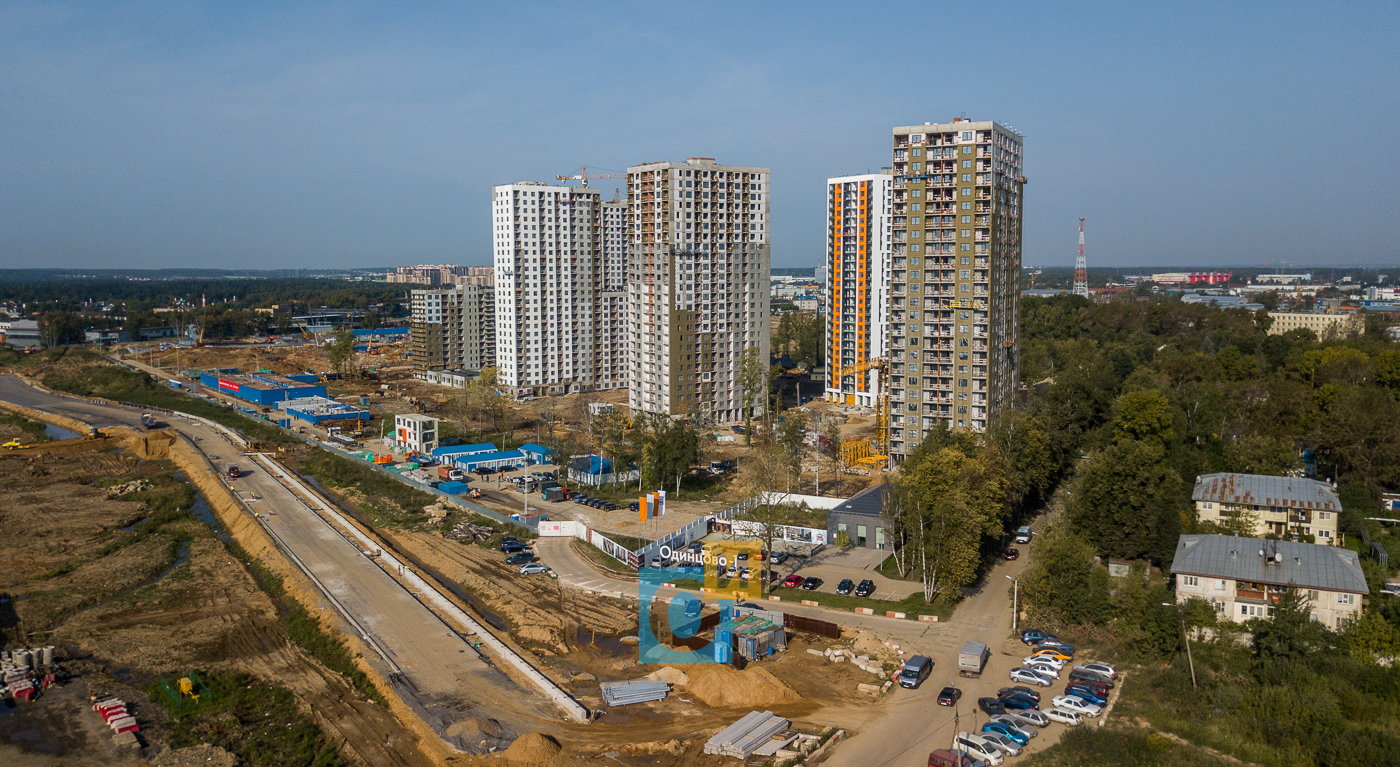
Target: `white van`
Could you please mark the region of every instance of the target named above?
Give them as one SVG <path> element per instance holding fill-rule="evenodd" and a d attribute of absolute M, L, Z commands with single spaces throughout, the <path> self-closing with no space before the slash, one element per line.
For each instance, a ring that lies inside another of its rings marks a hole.
<path fill-rule="evenodd" d="M 966 753 L 994 767 L 1001 764 L 1005 760 L 1002 751 L 990 742 L 980 736 L 966 732 L 959 732 L 955 744 L 956 750 Z"/>

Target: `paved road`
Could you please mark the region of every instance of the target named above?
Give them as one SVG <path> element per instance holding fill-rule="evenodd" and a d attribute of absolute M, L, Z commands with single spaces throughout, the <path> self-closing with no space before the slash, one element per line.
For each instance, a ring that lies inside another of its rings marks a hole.
<path fill-rule="evenodd" d="M 233 489 L 262 517 L 264 523 L 319 579 L 356 623 L 365 628 L 394 664 L 370 657 L 387 675 L 397 679 L 401 695 L 441 736 L 452 723 L 471 717 L 494 718 L 520 733 L 538 730 L 542 722 L 559 722 L 558 712 L 540 696 L 524 691 L 488 660 L 482 658 L 460 634 L 437 617 L 406 589 L 266 472 L 257 467 L 220 433 L 200 422 L 178 417 L 163 417 L 164 424 L 190 439 L 222 474 L 230 462 L 252 472 L 232 482 Z M 31 388 L 12 376 L 0 376 L 0 400 L 81 420 L 93 426 L 139 426 L 139 411 L 59 397 Z M 478 750 L 476 742 L 455 744 L 466 750 Z"/>

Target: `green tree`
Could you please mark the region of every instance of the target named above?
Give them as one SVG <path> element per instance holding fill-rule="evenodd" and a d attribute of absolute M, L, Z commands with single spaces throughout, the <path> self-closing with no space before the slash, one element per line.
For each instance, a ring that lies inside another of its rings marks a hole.
<path fill-rule="evenodd" d="M 1283 677 L 1287 674 L 1276 667 L 1285 664 L 1300 665 L 1312 654 L 1330 649 L 1329 632 L 1318 622 L 1311 618 L 1309 601 L 1299 590 L 1290 586 L 1270 609 L 1268 618 L 1251 620 L 1252 646 L 1258 668 L 1262 674 L 1261 681 Z"/>
<path fill-rule="evenodd" d="M 1256 360 L 1252 355 L 1248 356 L 1241 353 L 1238 347 L 1232 345 L 1226 347 L 1218 352 L 1215 358 L 1216 364 L 1225 380 L 1238 381 L 1244 380 L 1256 374 L 1258 369 Z"/>
<path fill-rule="evenodd" d="M 741 393 L 742 407 L 744 412 L 746 444 L 752 444 L 752 424 L 756 408 L 766 401 L 767 375 L 767 366 L 762 358 L 761 348 L 757 346 L 749 346 L 743 350 L 738 372 L 738 383 Z"/>
<path fill-rule="evenodd" d="M 1389 391 L 1392 397 L 1400 397 L 1400 350 L 1391 349 L 1384 351 L 1375 357 L 1373 364 L 1373 378 L 1376 384 L 1383 387 Z"/>
<path fill-rule="evenodd" d="M 1352 658 L 1367 664 L 1376 665 L 1386 659 L 1394 659 L 1400 656 L 1400 628 L 1379 615 L 1372 612 L 1353 621 L 1346 627 L 1342 637 L 1342 644 Z"/>
<path fill-rule="evenodd" d="M 336 333 L 332 341 L 327 347 L 329 361 L 332 367 L 343 374 L 354 356 L 356 339 L 353 333 L 347 330 Z"/>
<path fill-rule="evenodd" d="M 381 325 L 381 319 L 378 313 L 373 310 L 369 310 L 364 316 L 361 322 L 361 327 L 365 329 L 378 329 Z"/>
<path fill-rule="evenodd" d="M 820 315 L 809 311 L 797 311 L 783 314 L 774 337 L 779 354 L 786 353 L 797 363 L 810 370 L 819 365 L 824 357 L 824 338 Z"/>
<path fill-rule="evenodd" d="M 1036 503 L 1049 492 L 1060 465 L 1054 455 L 1050 437 L 1040 420 L 1022 410 L 1012 409 L 1004 411 L 994 418 L 988 432 L 988 440 L 997 449 L 1006 465 L 1010 467 L 1010 479 L 1012 490 L 1020 504 Z"/>
<path fill-rule="evenodd" d="M 1258 434 L 1243 436 L 1223 446 L 1223 456 L 1226 471 L 1267 475 L 1282 475 L 1298 469 L 1302 465 L 1289 439 Z"/>
<path fill-rule="evenodd" d="M 1164 462 L 1161 451 L 1142 442 L 1126 440 L 1096 454 L 1083 466 L 1068 507 L 1076 528 L 1102 555 L 1135 558 L 1151 555 L 1169 558 L 1179 535 L 1183 488 L 1181 479 L 1171 467 Z"/>
<path fill-rule="evenodd" d="M 1030 561 L 1021 578 L 1020 586 L 1027 610 L 1033 620 L 1079 624 L 1101 621 L 1108 615 L 1108 596 L 1109 588 L 1107 570 L 1095 564 L 1094 547 L 1073 532 L 1070 525 L 1063 521 L 1056 521 L 1041 532 L 1030 552 Z"/>
<path fill-rule="evenodd" d="M 1130 391 L 1119 397 L 1115 406 L 1117 416 L 1113 423 L 1115 440 L 1134 439 L 1163 447 L 1174 437 L 1174 419 L 1169 400 L 1159 392 L 1151 390 Z"/>

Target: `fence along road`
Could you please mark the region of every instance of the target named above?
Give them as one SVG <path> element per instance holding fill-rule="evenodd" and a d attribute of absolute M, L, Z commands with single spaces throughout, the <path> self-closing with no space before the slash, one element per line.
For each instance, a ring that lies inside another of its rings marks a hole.
<path fill-rule="evenodd" d="M 338 532 L 260 465 L 250 474 L 235 481 L 233 487 L 259 511 L 266 524 L 366 632 L 370 633 L 401 670 L 396 691 L 448 742 L 464 750 L 477 750 L 477 743 L 459 743 L 444 733 L 452 724 L 471 718 L 494 718 L 514 734 L 558 728 L 557 699 L 529 695 L 507 675 L 472 649 L 460 634 Z M 42 392 L 11 376 L 0 376 L 0 400 L 77 419 L 94 426 L 120 425 L 139 428 L 140 411 Z M 251 468 L 238 447 L 219 431 L 203 423 L 176 415 L 167 419 L 169 427 L 188 439 L 221 475 L 230 464 Z M 390 677 L 395 670 L 374 656 L 368 657 Z M 490 633 L 480 633 L 484 643 Z"/>

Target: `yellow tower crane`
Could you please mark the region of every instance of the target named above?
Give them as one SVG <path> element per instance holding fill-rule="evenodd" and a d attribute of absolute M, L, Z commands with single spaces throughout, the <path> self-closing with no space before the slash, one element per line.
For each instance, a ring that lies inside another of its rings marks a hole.
<path fill-rule="evenodd" d="M 858 375 L 877 370 L 879 394 L 876 400 L 876 439 L 882 456 L 889 456 L 889 431 L 888 424 L 889 418 L 888 393 L 888 362 L 885 357 L 864 359 L 843 367 L 837 367 L 833 372 L 833 379 L 839 388 L 842 377 L 850 375 Z"/>

